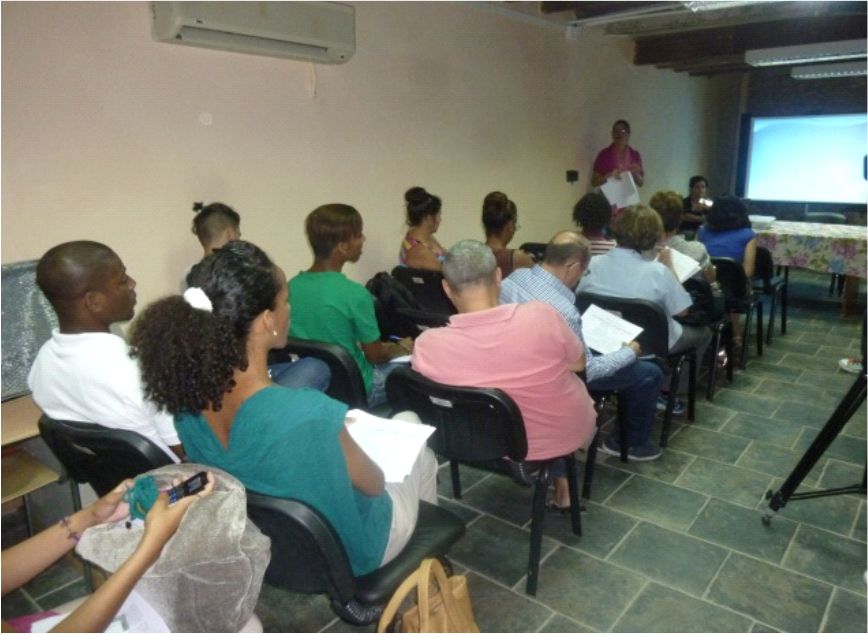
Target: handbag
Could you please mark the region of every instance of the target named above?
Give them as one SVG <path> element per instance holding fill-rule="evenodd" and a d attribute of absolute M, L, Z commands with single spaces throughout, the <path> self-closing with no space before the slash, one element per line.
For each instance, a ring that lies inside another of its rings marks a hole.
<path fill-rule="evenodd" d="M 398 588 L 384 609 L 378 625 L 378 632 L 384 632 L 397 614 L 400 621 L 397 625 L 397 631 L 406 632 L 471 632 L 476 633 L 480 631 L 474 619 L 465 575 L 455 575 L 448 577 L 439 561 L 433 558 L 423 559 L 419 568 L 408 576 Z M 417 594 L 417 602 L 398 614 L 401 605 L 415 587 Z"/>

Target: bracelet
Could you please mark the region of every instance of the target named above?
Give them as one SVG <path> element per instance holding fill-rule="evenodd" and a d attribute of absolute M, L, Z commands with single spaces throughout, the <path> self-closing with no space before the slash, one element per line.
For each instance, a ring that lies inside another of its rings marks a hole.
<path fill-rule="evenodd" d="M 60 520 L 59 525 L 67 531 L 67 538 L 71 540 L 77 544 L 80 540 L 81 536 L 71 528 L 70 518 L 71 517 L 67 516 Z"/>

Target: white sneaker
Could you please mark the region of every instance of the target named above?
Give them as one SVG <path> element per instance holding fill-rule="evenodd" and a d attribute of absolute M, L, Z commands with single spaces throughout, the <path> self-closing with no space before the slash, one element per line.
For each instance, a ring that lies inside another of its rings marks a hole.
<path fill-rule="evenodd" d="M 840 369 L 846 372 L 854 374 L 858 374 L 862 372 L 863 368 L 862 363 L 856 359 L 852 358 L 843 358 L 839 360 L 838 365 Z"/>

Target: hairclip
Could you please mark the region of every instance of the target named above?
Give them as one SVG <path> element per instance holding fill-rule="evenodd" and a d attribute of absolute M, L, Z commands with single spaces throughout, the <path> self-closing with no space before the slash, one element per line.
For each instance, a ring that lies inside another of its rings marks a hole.
<path fill-rule="evenodd" d="M 195 309 L 206 311 L 210 313 L 213 312 L 213 305 L 210 299 L 200 287 L 191 287 L 183 292 L 183 300 Z"/>

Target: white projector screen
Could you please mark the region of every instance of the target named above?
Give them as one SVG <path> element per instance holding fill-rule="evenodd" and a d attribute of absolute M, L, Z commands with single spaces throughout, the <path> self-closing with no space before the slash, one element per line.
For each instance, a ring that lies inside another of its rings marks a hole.
<path fill-rule="evenodd" d="M 804 202 L 852 203 L 868 204 L 868 182 L 865 178 L 866 158 L 868 151 L 868 116 L 864 114 L 777 117 L 753 117 L 750 122 L 750 134 L 746 173 L 745 197 L 756 200 Z"/>

